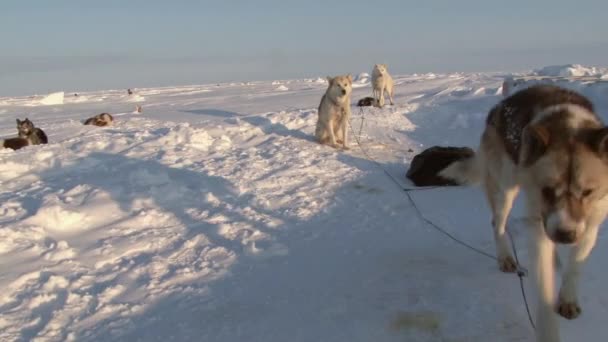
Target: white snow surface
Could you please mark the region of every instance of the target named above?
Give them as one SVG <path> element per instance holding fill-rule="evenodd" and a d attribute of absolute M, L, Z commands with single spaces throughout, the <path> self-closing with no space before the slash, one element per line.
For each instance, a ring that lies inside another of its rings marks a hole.
<path fill-rule="evenodd" d="M 318 104 L 326 86 L 322 79 L 258 82 L 138 89 L 136 101 L 144 107 L 144 114 L 133 114 L 133 101 L 120 90 L 81 92 L 61 106 L 40 106 L 37 97 L 0 98 L 0 137 L 15 136 L 14 119 L 28 117 L 49 136 L 49 145 L 27 147 L 18 151 L 0 150 L 0 326 L 0 341 L 421 341 L 529 341 L 533 339 L 516 276 L 500 273 L 495 262 L 448 240 L 425 223 L 404 194 L 377 166 L 366 158 L 353 140 L 348 151 L 339 151 L 316 143 L 313 138 Z M 412 186 L 403 176 L 414 154 L 433 145 L 476 146 L 488 111 L 499 100 L 504 74 L 458 74 L 395 76 L 397 104 L 383 109 L 367 108 L 362 126 L 360 109 L 353 107 L 353 128 L 370 154 L 405 186 Z M 493 255 L 494 249 L 489 213 L 480 190 L 473 188 L 443 188 L 410 193 L 423 214 L 456 236 Z M 584 314 L 573 322 L 562 321 L 563 341 L 598 341 L 608 334 L 605 318 L 608 313 L 607 277 L 603 262 L 608 256 L 607 232 L 603 232 L 584 272 L 580 295 Z M 529 263 L 519 201 L 510 222 L 522 263 Z M 608 105 L 603 84 L 586 85 L 579 88 L 593 99 L 604 118 Z M 114 114 L 116 125 L 103 128 L 82 125 L 81 120 L 105 111 Z M 370 86 L 354 89 L 352 102 L 371 94 Z M 535 302 L 529 279 L 524 280 L 531 302 Z"/>

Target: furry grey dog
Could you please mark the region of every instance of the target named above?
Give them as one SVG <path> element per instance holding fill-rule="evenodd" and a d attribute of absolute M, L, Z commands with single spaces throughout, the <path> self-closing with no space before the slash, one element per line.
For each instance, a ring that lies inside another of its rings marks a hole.
<path fill-rule="evenodd" d="M 48 138 L 43 130 L 34 126 L 33 122 L 27 118 L 23 121 L 16 119 L 18 134 L 20 138 L 28 139 L 31 145 L 48 144 Z"/>
<path fill-rule="evenodd" d="M 33 145 L 46 144 L 48 143 L 48 139 L 45 133 L 40 129 L 35 127 L 33 123 L 27 118 L 22 121 L 18 119 L 16 120 L 17 124 L 18 136 L 19 137 L 0 140 L 0 145 L 5 148 L 10 148 L 14 150 L 17 150 L 26 146 Z"/>

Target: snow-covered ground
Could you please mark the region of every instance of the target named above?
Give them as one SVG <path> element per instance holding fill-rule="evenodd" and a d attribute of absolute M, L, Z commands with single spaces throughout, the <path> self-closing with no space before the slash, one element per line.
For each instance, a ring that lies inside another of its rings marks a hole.
<path fill-rule="evenodd" d="M 327 84 L 320 79 L 138 89 L 129 97 L 123 89 L 83 93 L 66 92 L 61 105 L 44 105 L 44 96 L 0 98 L 0 137 L 15 136 L 15 118 L 29 118 L 48 133 L 50 144 L 0 152 L 0 304 L 0 340 L 9 341 L 371 341 L 530 341 L 533 335 L 521 298 L 518 277 L 500 273 L 494 262 L 453 243 L 426 225 L 403 193 L 353 142 L 346 152 L 318 145 L 313 138 L 317 106 Z M 500 99 L 503 74 L 425 74 L 396 77 L 396 106 L 366 110 L 361 139 L 365 148 L 408 187 L 404 172 L 414 154 L 435 144 L 476 146 L 488 109 Z M 424 214 L 453 234 L 490 253 L 494 251 L 488 211 L 478 188 L 443 188 L 410 193 Z M 561 322 L 564 341 L 600 341 L 608 332 L 604 322 L 608 311 L 607 278 L 604 261 L 608 256 L 607 232 L 602 234 L 585 272 L 581 293 L 583 316 L 572 322 Z M 608 102 L 606 87 L 580 84 L 580 89 L 591 96 L 605 118 Z M 526 241 L 518 207 L 511 224 L 523 263 L 527 263 Z M 80 121 L 103 111 L 115 115 L 116 125 L 105 128 L 83 126 Z M 352 102 L 371 93 L 367 74 L 358 76 Z M 354 107 L 353 128 L 358 134 L 362 116 Z M 143 114 L 134 113 L 136 105 L 143 105 Z"/>

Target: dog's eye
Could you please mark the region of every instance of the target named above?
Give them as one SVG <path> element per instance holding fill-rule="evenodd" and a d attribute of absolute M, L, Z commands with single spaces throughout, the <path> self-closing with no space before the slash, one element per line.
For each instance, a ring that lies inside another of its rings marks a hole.
<path fill-rule="evenodd" d="M 593 192 L 593 189 L 587 189 L 582 192 L 582 196 L 583 198 L 586 197 L 590 196 Z"/>
<path fill-rule="evenodd" d="M 542 190 L 542 194 L 545 200 L 551 203 L 556 201 L 556 194 L 555 190 L 551 187 L 543 187 Z"/>

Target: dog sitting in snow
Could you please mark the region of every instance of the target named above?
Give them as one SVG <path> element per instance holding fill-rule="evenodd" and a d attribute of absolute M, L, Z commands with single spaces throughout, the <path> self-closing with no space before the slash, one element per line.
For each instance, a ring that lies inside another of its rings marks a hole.
<path fill-rule="evenodd" d="M 48 138 L 43 130 L 34 126 L 33 122 L 27 118 L 23 121 L 16 119 L 18 134 L 20 138 L 28 139 L 31 145 L 48 144 Z"/>
<path fill-rule="evenodd" d="M 6 148 L 10 148 L 15 150 L 31 145 L 48 144 L 48 139 L 46 135 L 42 129 L 35 127 L 33 123 L 27 118 L 22 121 L 16 118 L 18 137 L 6 139 L 1 141 L 2 147 Z"/>
<path fill-rule="evenodd" d="M 347 76 L 327 77 L 329 85 L 321 100 L 318 110 L 318 120 L 316 126 L 315 136 L 319 143 L 326 144 L 336 148 L 341 144 L 344 149 L 348 149 L 348 140 L 347 127 L 351 114 L 351 110 L 350 105 L 352 89 L 352 75 L 345 75 Z"/>
<path fill-rule="evenodd" d="M 108 113 L 102 113 L 88 119 L 84 122 L 84 125 L 93 125 L 102 127 L 111 125 L 113 122 L 113 117 Z"/>
<path fill-rule="evenodd" d="M 373 96 L 377 101 L 379 106 L 383 107 L 385 102 L 384 95 L 385 91 L 388 94 L 391 105 L 394 105 L 393 97 L 394 83 L 392 78 L 388 72 L 386 64 L 375 64 L 372 73 L 372 80 Z"/>
<path fill-rule="evenodd" d="M 600 226 L 608 214 L 608 129 L 594 111 L 592 103 L 585 97 L 573 91 L 550 85 L 537 85 L 517 92 L 504 99 L 489 112 L 478 151 L 471 157 L 451 164 L 439 174 L 446 178 L 483 185 L 491 211 L 499 268 L 504 272 L 515 272 L 517 268 L 516 260 L 510 250 L 506 227 L 507 219 L 520 188 L 526 192 L 527 223 L 532 235 L 534 274 L 539 293 L 536 334 L 538 342 L 556 342 L 560 341 L 557 314 L 567 319 L 577 318 L 581 312 L 578 297 L 581 270 L 595 244 Z M 561 288 L 555 297 L 555 273 L 556 247 L 570 246 L 570 257 L 562 277 Z"/>

